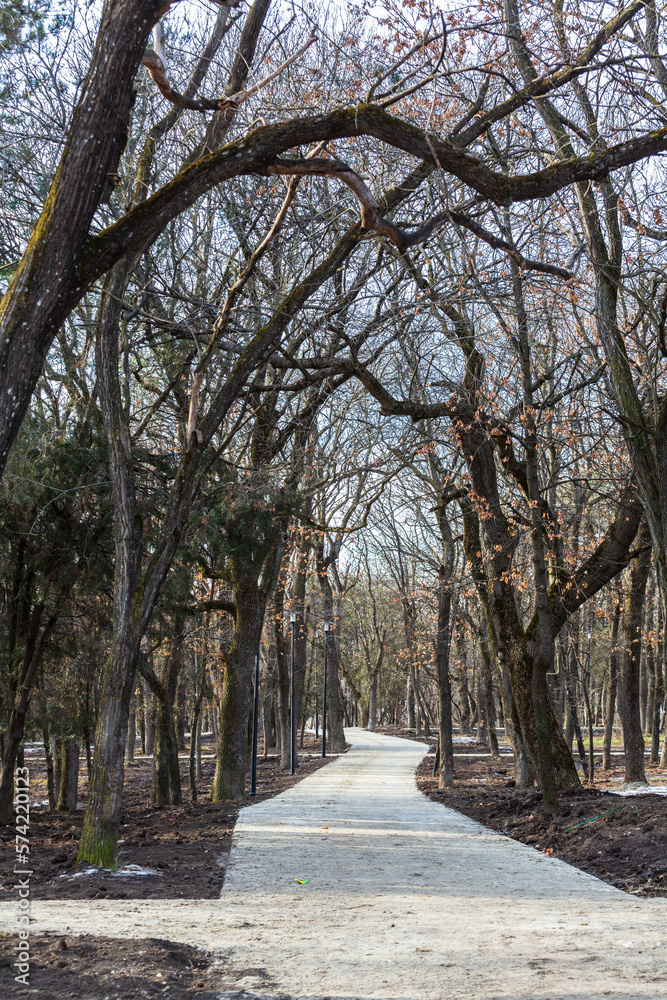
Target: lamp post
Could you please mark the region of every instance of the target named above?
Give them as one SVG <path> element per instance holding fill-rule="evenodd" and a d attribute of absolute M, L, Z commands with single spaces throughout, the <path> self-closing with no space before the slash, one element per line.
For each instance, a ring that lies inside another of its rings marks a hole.
<path fill-rule="evenodd" d="M 314 671 L 315 679 L 315 739 L 317 740 L 319 735 L 318 730 L 318 685 L 317 662 L 317 645 L 316 641 L 317 637 L 317 632 L 315 632 L 315 638 L 313 644 Z"/>
<path fill-rule="evenodd" d="M 257 775 L 257 752 L 258 730 L 259 683 L 259 676 L 260 654 L 258 649 L 256 657 L 254 685 L 253 714 L 252 745 L 251 784 L 251 795 L 256 795 Z"/>
<path fill-rule="evenodd" d="M 324 622 L 324 659 L 323 682 L 323 697 L 322 720 L 322 758 L 326 758 L 326 739 L 327 717 L 327 667 L 328 645 L 328 636 L 330 629 L 331 622 Z"/>
<path fill-rule="evenodd" d="M 296 727 L 295 704 L 295 638 L 296 612 L 291 612 L 291 664 L 290 687 L 290 775 L 296 774 Z"/>

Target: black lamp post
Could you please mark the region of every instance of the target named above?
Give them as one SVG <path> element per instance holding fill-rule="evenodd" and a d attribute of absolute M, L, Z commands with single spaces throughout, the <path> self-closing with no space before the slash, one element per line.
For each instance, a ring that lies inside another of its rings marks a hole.
<path fill-rule="evenodd" d="M 324 622 L 324 660 L 323 683 L 323 697 L 322 720 L 322 758 L 326 758 L 326 740 L 327 718 L 327 668 L 328 646 L 328 636 L 330 629 L 331 622 Z"/>
<path fill-rule="evenodd" d="M 313 644 L 314 669 L 315 679 L 315 739 L 317 740 L 319 734 L 318 727 L 319 720 L 318 717 L 318 685 L 317 662 L 317 645 L 316 641 L 317 635 L 317 631 L 315 634 L 315 640 Z"/>
<path fill-rule="evenodd" d="M 296 726 L 295 703 L 295 638 L 296 612 L 291 612 L 291 665 L 290 688 L 290 725 L 291 729 L 290 738 L 290 775 L 296 774 Z"/>
<path fill-rule="evenodd" d="M 257 752 L 258 730 L 259 683 L 260 654 L 258 649 L 256 657 L 254 685 L 253 714 L 252 745 L 251 784 L 251 795 L 256 795 L 257 775 Z"/>

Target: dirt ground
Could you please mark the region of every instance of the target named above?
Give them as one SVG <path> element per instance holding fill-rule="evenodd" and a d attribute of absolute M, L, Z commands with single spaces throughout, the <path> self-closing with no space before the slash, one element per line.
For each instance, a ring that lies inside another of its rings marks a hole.
<path fill-rule="evenodd" d="M 121 866 L 135 865 L 158 874 L 125 876 L 110 872 L 84 874 L 89 865 L 75 863 L 84 809 L 68 814 L 50 813 L 46 807 L 46 772 L 43 758 L 33 754 L 26 759 L 30 772 L 31 899 L 118 899 L 217 898 L 221 892 L 232 833 L 240 808 L 279 794 L 338 755 L 320 758 L 321 743 L 306 735 L 295 776 L 280 770 L 277 752 L 270 749 L 267 758 L 258 760 L 257 797 L 214 804 L 206 800 L 215 768 L 214 747 L 211 737 L 202 742 L 202 779 L 197 782 L 199 802 L 157 809 L 149 805 L 153 759 L 140 756 L 126 766 L 126 793 L 122 835 L 118 843 L 117 862 Z M 42 1000 L 129 1000 L 168 996 L 173 1000 L 216 1000 L 224 990 L 236 996 L 245 975 L 258 979 L 271 986 L 262 969 L 231 968 L 207 952 L 176 943 L 150 938 L 139 940 L 48 935 L 31 936 L 29 987 L 15 982 L 15 936 L 0 934 L 0 998 L 37 996 Z M 0 826 L 0 900 L 13 894 L 14 830 Z M 183 796 L 188 799 L 187 758 L 180 759 Z M 79 785 L 79 806 L 86 802 L 85 762 Z"/>
<path fill-rule="evenodd" d="M 207 952 L 182 944 L 152 938 L 137 940 L 97 937 L 68 937 L 45 935 L 31 939 L 29 987 L 14 982 L 14 937 L 0 934 L 0 997 L 24 997 L 37 996 L 41 1000 L 143 1000 L 165 996 L 173 1000 L 218 1000 L 222 991 L 241 997 L 242 993 L 237 992 L 239 982 L 245 976 L 260 977 L 266 986 L 271 985 L 262 970 L 230 967 Z"/>
<path fill-rule="evenodd" d="M 184 804 L 177 807 L 156 808 L 149 805 L 152 779 L 152 758 L 140 757 L 126 765 L 126 791 L 122 833 L 118 842 L 117 861 L 121 872 L 89 872 L 90 865 L 75 862 L 83 819 L 83 808 L 74 813 L 48 812 L 44 801 L 47 797 L 45 763 L 36 755 L 25 758 L 30 770 L 31 815 L 30 820 L 31 899 L 52 899 L 217 898 L 221 892 L 233 829 L 241 806 L 265 799 L 281 792 L 326 763 L 319 755 L 321 744 L 306 736 L 295 777 L 281 770 L 276 750 L 270 750 L 266 760 L 258 759 L 257 797 L 212 804 L 206 798 L 215 768 L 214 747 L 211 738 L 202 743 L 202 778 L 198 783 L 198 803 L 188 802 L 187 758 L 180 759 Z M 12 894 L 14 878 L 9 873 L 14 863 L 15 830 L 0 826 L 0 900 Z M 156 874 L 121 874 L 127 864 L 150 870 Z M 86 781 L 80 777 L 80 805 L 85 802 Z"/>
<path fill-rule="evenodd" d="M 609 793 L 608 788 L 621 783 L 623 758 L 617 757 L 612 774 L 597 773 L 598 788 L 585 788 L 561 795 L 561 810 L 555 818 L 543 815 L 538 792 L 513 788 L 511 756 L 475 756 L 489 751 L 482 743 L 457 743 L 455 749 L 455 788 L 439 792 L 432 774 L 435 738 L 426 738 L 433 748 L 418 769 L 417 782 L 422 792 L 506 835 L 554 855 L 629 892 L 646 896 L 667 896 L 667 798 L 651 795 L 624 799 Z M 84 812 L 60 815 L 34 805 L 31 815 L 31 896 L 35 899 L 108 898 L 216 898 L 220 893 L 234 824 L 240 807 L 250 801 L 210 803 L 205 798 L 214 770 L 213 748 L 210 742 L 203 747 L 203 770 L 198 803 L 157 810 L 149 806 L 152 761 L 141 757 L 128 766 L 125 824 L 119 846 L 119 865 L 132 864 L 157 871 L 156 875 L 121 877 L 112 873 L 77 876 L 75 857 Z M 14 935 L 0 935 L 0 996 L 18 997 L 39 996 L 40 1000 L 131 1000 L 169 995 L 174 1000 L 213 1000 L 223 994 L 242 997 L 244 975 L 271 985 L 263 970 L 232 968 L 205 951 L 157 939 L 129 940 L 108 938 L 43 935 L 30 938 L 30 987 L 14 982 Z M 307 738 L 295 778 L 279 770 L 274 752 L 258 766 L 258 801 L 276 794 L 323 765 L 318 744 Z M 12 891 L 13 833 L 5 828 L 0 834 L 0 857 L 4 878 L 0 899 Z M 32 802 L 46 799 L 44 764 L 35 757 L 29 758 Z M 385 726 L 386 734 L 414 738 L 409 731 Z M 181 760 L 184 793 L 187 798 L 187 760 Z"/>
<path fill-rule="evenodd" d="M 496 831 L 558 858 L 623 890 L 639 896 L 667 896 L 667 797 L 651 794 L 624 798 L 610 793 L 609 788 L 621 786 L 623 778 L 623 756 L 615 756 L 612 772 L 601 772 L 601 760 L 597 761 L 596 787 L 567 790 L 559 795 L 560 809 L 555 817 L 547 816 L 542 810 L 540 793 L 534 789 L 514 788 L 512 759 L 508 748 L 501 748 L 500 758 L 474 756 L 488 753 L 488 747 L 481 743 L 455 743 L 454 783 L 453 789 L 438 790 L 432 771 L 436 739 L 429 738 L 433 748 L 417 770 L 417 782 L 420 789 L 432 799 L 459 811 Z M 414 735 L 396 730 L 388 735 Z"/>

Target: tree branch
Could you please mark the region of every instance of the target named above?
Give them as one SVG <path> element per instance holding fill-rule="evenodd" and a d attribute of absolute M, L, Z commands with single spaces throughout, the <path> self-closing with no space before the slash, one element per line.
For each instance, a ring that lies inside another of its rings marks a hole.
<path fill-rule="evenodd" d="M 587 155 L 557 162 L 543 169 L 523 176 L 509 177 L 491 170 L 475 156 L 447 141 L 439 139 L 373 105 L 363 105 L 279 124 L 261 127 L 249 135 L 201 157 L 184 168 L 173 180 L 101 233 L 89 239 L 77 272 L 77 290 L 72 293 L 76 302 L 84 290 L 126 252 L 141 252 L 155 240 L 169 222 L 216 185 L 237 176 L 267 173 L 281 154 L 294 147 L 340 138 L 367 135 L 421 158 L 432 168 L 439 167 L 457 177 L 484 198 L 502 206 L 547 197 L 562 188 L 581 180 L 600 179 L 611 171 L 667 149 L 667 127 Z M 437 217 L 428 223 L 431 232 L 439 224 Z"/>
<path fill-rule="evenodd" d="M 268 85 L 303 54 L 316 40 L 317 36 L 314 32 L 304 45 L 284 61 L 269 75 L 248 88 L 226 97 L 211 99 L 194 99 L 181 94 L 174 90 L 169 81 L 166 69 L 166 59 L 163 43 L 163 29 L 160 21 L 153 28 L 153 49 L 147 49 L 141 62 L 162 95 L 173 104 L 181 108 L 203 112 L 208 111 L 219 111 L 237 107 L 251 96 Z M 231 7 L 237 4 L 220 4 Z"/>

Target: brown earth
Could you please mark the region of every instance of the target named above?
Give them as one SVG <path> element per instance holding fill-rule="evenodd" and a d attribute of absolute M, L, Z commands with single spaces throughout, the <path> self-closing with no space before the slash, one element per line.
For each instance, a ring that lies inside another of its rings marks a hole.
<path fill-rule="evenodd" d="M 610 792 L 610 787 L 620 787 L 623 779 L 623 756 L 617 756 L 611 772 L 601 772 L 601 759 L 597 760 L 596 786 L 568 790 L 559 794 L 560 809 L 556 816 L 548 816 L 543 812 L 539 790 L 514 788 L 512 758 L 508 748 L 502 748 L 499 758 L 472 756 L 489 752 L 483 743 L 455 743 L 454 785 L 452 789 L 439 790 L 432 772 L 436 740 L 430 737 L 431 750 L 417 770 L 417 782 L 420 790 L 434 800 L 459 811 L 496 831 L 558 858 L 623 890 L 639 896 L 667 896 L 667 797 L 653 794 L 628 797 L 621 797 Z M 415 736 L 409 733 L 398 731 L 390 735 Z M 665 774 L 656 770 L 656 776 Z"/>
<path fill-rule="evenodd" d="M 117 862 L 120 867 L 131 864 L 154 870 L 159 874 L 126 876 L 104 871 L 88 874 L 89 865 L 75 862 L 83 821 L 82 808 L 75 813 L 49 812 L 44 805 L 34 805 L 47 798 L 45 761 L 35 754 L 25 758 L 30 770 L 31 811 L 29 828 L 32 899 L 84 899 L 217 898 L 221 891 L 233 830 L 240 807 L 277 795 L 329 761 L 319 757 L 321 743 L 306 737 L 295 777 L 281 770 L 276 750 L 270 750 L 266 760 L 258 759 L 258 795 L 215 804 L 206 800 L 215 768 L 214 749 L 210 737 L 202 746 L 202 779 L 197 782 L 199 802 L 186 801 L 182 806 L 158 808 L 149 805 L 152 779 L 152 758 L 140 757 L 126 765 L 126 790 L 122 832 L 118 843 Z M 3 878 L 0 887 L 0 900 L 12 897 L 14 877 L 11 873 L 15 860 L 15 830 L 9 827 L 0 827 L 0 868 Z M 188 799 L 187 758 L 180 761 L 184 800 Z M 85 802 L 86 780 L 80 778 L 80 802 Z"/>
<path fill-rule="evenodd" d="M 307 739 L 295 778 L 279 770 L 276 755 L 259 762 L 257 799 L 214 804 L 205 800 L 214 769 L 213 746 L 204 745 L 203 778 L 198 784 L 200 803 L 156 810 L 149 806 L 152 760 L 141 757 L 128 766 L 125 824 L 119 847 L 119 863 L 155 868 L 161 875 L 125 879 L 109 874 L 60 879 L 65 871 L 72 873 L 83 815 L 48 813 L 44 807 L 33 807 L 30 827 L 33 898 L 216 898 L 220 892 L 234 823 L 241 805 L 277 794 L 324 764 L 318 754 L 319 744 Z M 547 817 L 541 810 L 539 794 L 535 789 L 517 790 L 512 783 L 512 758 L 504 747 L 499 758 L 473 756 L 489 752 L 484 743 L 455 744 L 455 788 L 439 792 L 432 772 L 435 738 L 421 738 L 433 748 L 418 769 L 417 782 L 423 793 L 510 837 L 554 855 L 635 895 L 667 896 L 667 798 L 653 795 L 625 799 L 611 794 L 607 788 L 622 781 L 622 757 L 617 757 L 613 773 L 596 775 L 602 788 L 584 788 L 560 795 L 561 809 L 557 817 Z M 237 996 L 272 985 L 264 970 L 232 968 L 220 958 L 187 946 L 157 939 L 130 940 L 49 935 L 33 936 L 30 941 L 30 987 L 14 982 L 14 935 L 0 935 L 0 996 L 39 996 L 41 1000 L 129 1000 L 167 996 L 175 1000 L 213 1000 L 222 995 Z M 32 800 L 46 799 L 44 763 L 34 756 L 29 759 Z M 3 873 L 8 873 L 14 862 L 14 833 L 4 827 L 0 845 Z M 386 734 L 415 739 L 415 734 L 397 727 L 382 727 Z M 187 797 L 187 761 L 181 761 L 184 792 Z M 13 878 L 2 887 L 0 899 L 12 890 Z"/>
<path fill-rule="evenodd" d="M 252 977 L 253 984 L 268 987 L 272 984 L 262 969 L 232 967 L 211 954 L 183 944 L 156 939 L 120 939 L 45 935 L 31 938 L 29 986 L 15 982 L 14 951 L 15 938 L 0 934 L 0 996 L 19 997 L 39 996 L 39 1000 L 132 1000 L 168 997 L 172 1000 L 217 1000 L 223 990 L 225 995 L 243 996 L 243 977 Z"/>

